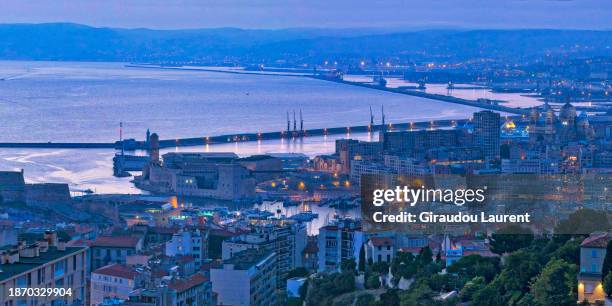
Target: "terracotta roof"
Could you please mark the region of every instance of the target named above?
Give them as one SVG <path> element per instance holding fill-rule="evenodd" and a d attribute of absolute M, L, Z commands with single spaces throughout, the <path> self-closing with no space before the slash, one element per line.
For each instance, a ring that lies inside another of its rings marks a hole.
<path fill-rule="evenodd" d="M 111 264 L 100 268 L 94 271 L 93 273 L 112 276 L 114 277 L 118 277 L 126 279 L 134 280 L 138 273 L 129 267 L 125 265 L 119 264 Z"/>
<path fill-rule="evenodd" d="M 93 247 L 107 247 L 128 248 L 135 248 L 140 240 L 139 238 L 130 236 L 103 236 L 98 238 L 90 245 Z"/>
<path fill-rule="evenodd" d="M 606 232 L 600 232 L 598 233 L 594 233 L 592 234 L 581 243 L 581 247 L 596 248 L 607 248 L 608 240 L 609 242 L 608 233 Z"/>
<path fill-rule="evenodd" d="M 161 278 L 165 276 L 168 276 L 168 271 L 161 269 L 155 269 L 151 271 L 151 275 L 155 278 Z"/>
<path fill-rule="evenodd" d="M 194 275 L 187 279 L 183 279 L 173 280 L 168 286 L 169 289 L 175 290 L 178 292 L 182 292 L 191 288 L 199 285 L 207 281 L 206 277 L 200 274 L 194 274 Z"/>
<path fill-rule="evenodd" d="M 193 256 L 191 255 L 185 255 L 178 257 L 177 261 L 184 264 L 185 263 L 194 262 L 195 260 Z"/>
<path fill-rule="evenodd" d="M 371 240 L 372 245 L 377 246 L 389 246 L 393 245 L 393 242 L 391 238 L 387 237 L 373 237 L 369 239 Z"/>

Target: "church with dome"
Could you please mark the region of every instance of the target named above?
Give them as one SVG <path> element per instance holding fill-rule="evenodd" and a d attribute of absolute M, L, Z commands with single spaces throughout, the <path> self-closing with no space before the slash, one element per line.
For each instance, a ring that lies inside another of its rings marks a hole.
<path fill-rule="evenodd" d="M 594 132 L 589 122 L 589 117 L 587 113 L 583 111 L 578 115 L 575 107 L 567 101 L 561 108 L 557 114 L 547 102 L 541 108 L 532 108 L 529 115 L 529 124 L 527 128 L 529 133 L 529 138 L 531 142 L 536 143 L 548 144 L 557 143 L 565 143 L 583 140 L 592 140 L 594 136 Z"/>

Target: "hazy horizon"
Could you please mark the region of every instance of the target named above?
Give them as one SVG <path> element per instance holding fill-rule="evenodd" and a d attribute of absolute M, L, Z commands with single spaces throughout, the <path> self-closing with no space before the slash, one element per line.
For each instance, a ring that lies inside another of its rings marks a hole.
<path fill-rule="evenodd" d="M 612 21 L 609 17 L 612 10 L 612 2 L 603 0 L 502 0 L 498 1 L 476 0 L 457 1 L 443 0 L 424 3 L 416 1 L 388 1 L 384 2 L 353 0 L 324 1 L 320 0 L 308 1 L 289 0 L 280 4 L 274 1 L 259 1 L 255 3 L 242 0 L 210 1 L 185 0 L 170 2 L 158 0 L 148 1 L 78 1 L 68 0 L 52 1 L 48 0 L 30 1 L 7 0 L 0 3 L 0 8 L 4 13 L 0 18 L 1 24 L 26 23 L 30 24 L 49 23 L 73 23 L 106 28 L 144 28 L 158 30 L 175 30 L 229 28 L 250 29 L 365 29 L 395 31 L 438 29 L 551 29 L 612 30 Z"/>
<path fill-rule="evenodd" d="M 521 27 L 512 28 L 494 27 L 464 27 L 464 28 L 448 26 L 449 27 L 428 27 L 424 26 L 420 27 L 405 28 L 397 27 L 343 27 L 339 28 L 317 27 L 296 27 L 274 28 L 255 28 L 231 26 L 184 28 L 178 28 L 168 29 L 149 27 L 123 27 L 101 26 L 66 21 L 66 22 L 56 21 L 58 22 L 0 22 L 0 26 L 7 25 L 57 25 L 62 24 L 83 26 L 98 29 L 136 30 L 169 31 L 186 31 L 209 30 L 220 30 L 225 29 L 255 31 L 276 31 L 299 30 L 307 31 L 314 30 L 348 31 L 353 30 L 368 30 L 367 34 L 376 33 L 404 33 L 427 31 L 449 31 L 453 32 L 468 31 L 519 31 L 540 30 L 563 31 L 598 31 L 605 32 L 612 31 L 612 27 L 603 29 L 569 28 L 539 28 L 535 27 L 531 28 Z"/>

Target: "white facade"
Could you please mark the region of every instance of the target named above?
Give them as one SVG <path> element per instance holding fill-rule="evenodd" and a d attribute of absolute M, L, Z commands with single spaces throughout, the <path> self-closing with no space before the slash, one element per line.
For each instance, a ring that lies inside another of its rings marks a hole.
<path fill-rule="evenodd" d="M 104 272 L 105 268 L 110 268 L 111 270 L 113 266 L 122 267 L 118 269 L 128 269 L 128 268 L 117 264 L 113 264 L 102 268 L 96 271 L 92 272 L 91 277 L 90 304 L 92 306 L 96 306 L 102 303 L 105 298 L 110 298 L 129 299 L 129 293 L 135 289 L 134 277 L 126 275 L 121 275 L 118 273 L 108 273 Z"/>
<path fill-rule="evenodd" d="M 304 265 L 302 254 L 307 242 L 307 230 L 305 224 L 301 223 L 287 223 L 283 225 L 271 224 L 254 227 L 254 231 L 239 236 L 232 239 L 223 241 L 222 246 L 222 259 L 225 260 L 231 259 L 235 254 L 248 249 L 258 249 L 276 252 L 277 262 L 278 283 L 276 287 L 283 288 L 286 284 L 284 281 L 289 271 Z"/>
<path fill-rule="evenodd" d="M 275 301 L 276 275 L 276 254 L 272 253 L 261 256 L 252 262 L 248 262 L 253 257 L 245 256 L 243 251 L 238 257 L 224 262 L 221 268 L 211 268 L 210 273 L 210 278 L 212 285 L 212 291 L 217 293 L 217 303 L 221 305 L 244 306 L 262 306 L 273 305 Z M 248 253 L 255 253 L 259 251 L 252 250 L 253 252 L 245 251 Z"/>
<path fill-rule="evenodd" d="M 370 258 L 374 263 L 383 262 L 391 263 L 392 260 L 395 254 L 395 247 L 393 242 L 391 238 L 385 237 L 373 237 L 367 241 L 365 251 L 366 257 L 369 262 Z"/>
<path fill-rule="evenodd" d="M 353 220 L 342 220 L 336 224 L 323 227 L 319 230 L 318 241 L 318 247 L 319 251 L 318 256 L 319 261 L 318 266 L 319 271 L 332 271 L 339 270 L 342 260 L 349 259 L 353 259 L 357 263 L 361 246 L 364 242 L 364 234 L 361 230 L 361 226 Z"/>
<path fill-rule="evenodd" d="M 167 256 L 190 255 L 194 258 L 197 267 L 199 267 L 202 261 L 207 258 L 206 249 L 206 235 L 201 233 L 198 229 L 190 231 L 181 231 L 173 235 L 172 239 L 165 244 L 165 253 Z"/>

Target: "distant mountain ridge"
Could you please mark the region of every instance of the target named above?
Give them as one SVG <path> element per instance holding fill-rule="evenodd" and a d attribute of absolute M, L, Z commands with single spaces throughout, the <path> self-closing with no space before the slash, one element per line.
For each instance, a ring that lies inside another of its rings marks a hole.
<path fill-rule="evenodd" d="M 577 56 L 612 56 L 612 31 L 562 30 L 426 30 L 410 32 L 398 32 L 375 29 L 299 29 L 259 30 L 228 28 L 181 30 L 169 30 L 98 28 L 68 23 L 52 23 L 48 24 L 0 24 L 0 59 L 11 60 L 121 61 L 156 62 L 168 62 L 172 61 L 212 63 L 227 60 L 250 63 L 281 60 L 296 61 L 318 61 L 322 59 L 363 57 L 367 58 L 396 57 L 465 59 L 479 57 L 491 57 L 526 58 L 545 54 L 566 53 Z"/>

